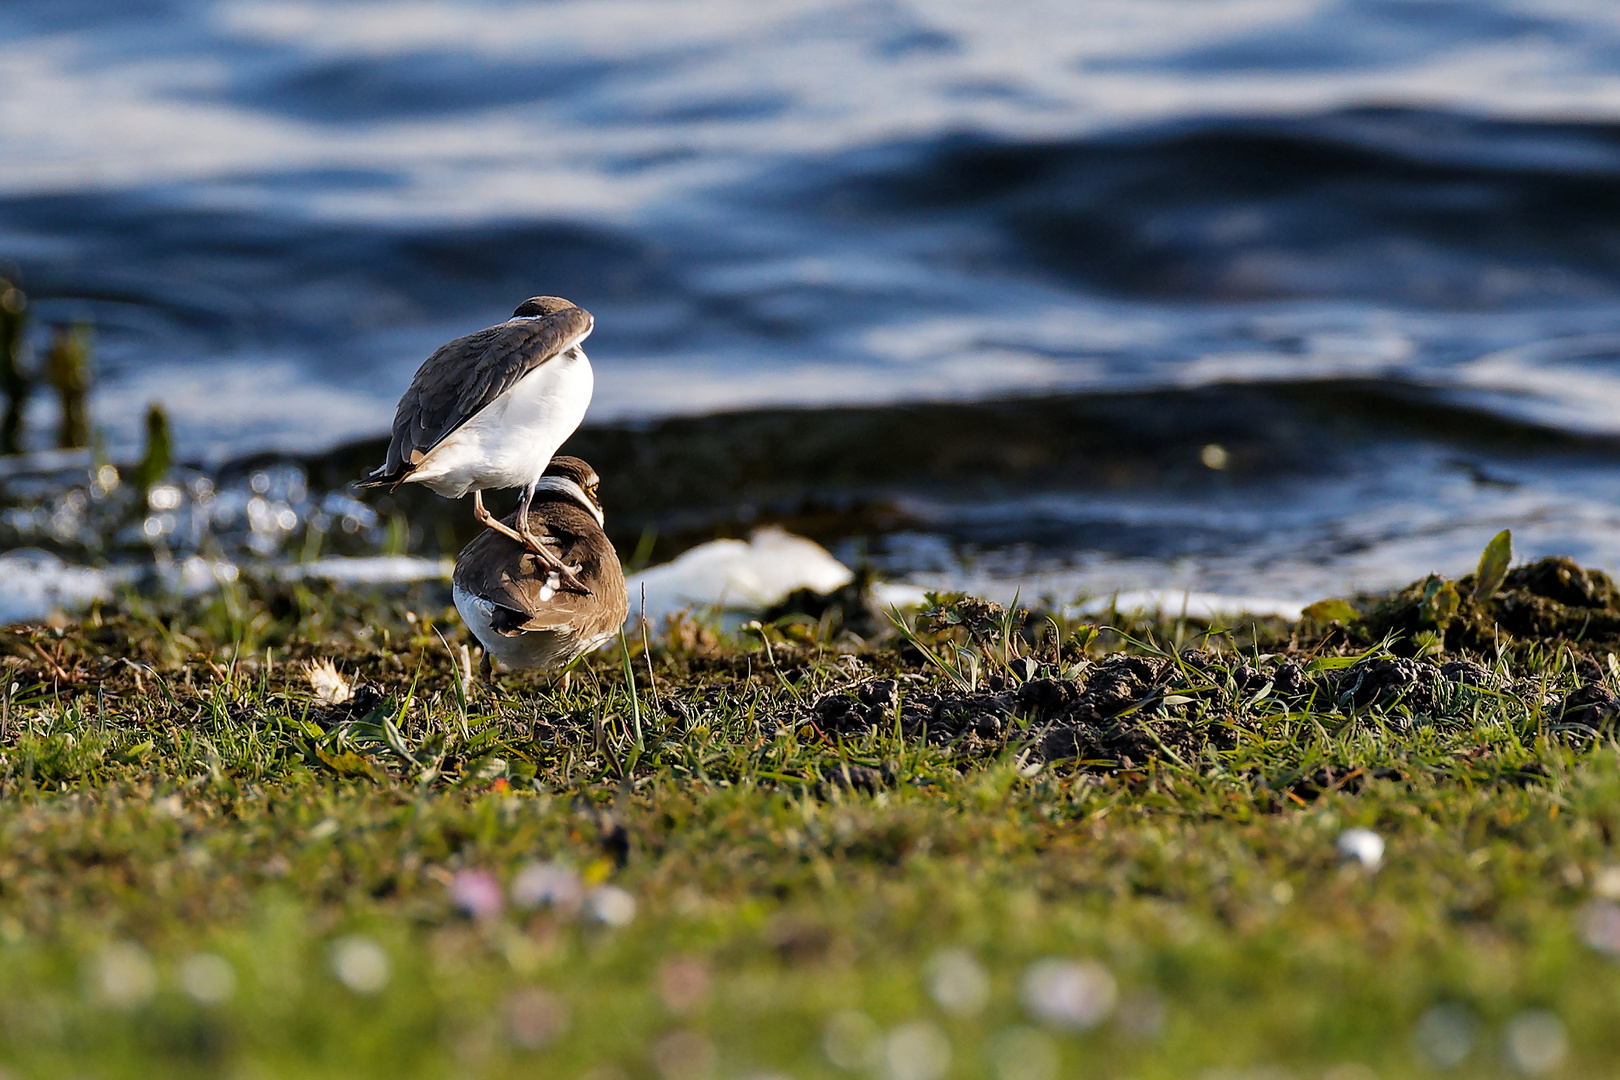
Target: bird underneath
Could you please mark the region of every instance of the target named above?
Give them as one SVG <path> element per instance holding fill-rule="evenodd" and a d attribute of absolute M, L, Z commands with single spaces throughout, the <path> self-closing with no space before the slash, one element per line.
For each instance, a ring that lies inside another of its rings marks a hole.
<path fill-rule="evenodd" d="M 603 528 L 604 515 L 598 496 L 599 477 L 589 465 L 576 457 L 555 456 L 537 483 L 525 522 L 516 510 L 505 521 L 557 545 L 561 557 L 575 564 L 587 593 L 562 590 L 559 571 L 535 558 L 534 554 L 505 532 L 485 531 L 463 548 L 452 577 L 454 605 L 489 657 L 511 668 L 555 672 L 610 640 L 620 630 L 628 614 L 628 592 L 619 559 Z"/>
<path fill-rule="evenodd" d="M 593 371 L 581 345 L 595 324 L 589 313 L 561 297 L 535 296 L 521 303 L 509 320 L 440 346 L 420 367 L 398 405 L 385 464 L 367 475 L 361 486 L 389 486 L 391 490 L 404 483 L 419 483 L 452 500 L 473 493 L 475 518 L 482 525 L 518 543 L 556 572 L 563 588 L 586 590 L 578 569 L 547 549 L 544 540 L 528 529 L 528 512 L 539 482 L 557 450 L 582 422 L 594 389 Z M 491 515 L 483 506 L 483 490 L 522 488 L 515 528 Z"/>

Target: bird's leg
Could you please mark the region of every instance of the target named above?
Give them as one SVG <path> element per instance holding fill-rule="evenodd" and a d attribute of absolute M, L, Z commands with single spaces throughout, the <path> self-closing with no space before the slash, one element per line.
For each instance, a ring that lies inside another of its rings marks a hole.
<path fill-rule="evenodd" d="M 570 567 L 559 557 L 544 548 L 541 540 L 535 536 L 529 526 L 528 512 L 536 488 L 532 484 L 524 488 L 517 511 L 517 517 L 522 542 L 558 574 L 560 582 L 585 595 L 590 595 L 590 591 L 577 576 L 581 566 L 577 564 Z"/>
<path fill-rule="evenodd" d="M 497 519 L 484 508 L 480 490 L 474 490 L 474 517 L 481 525 L 488 527 L 522 545 L 529 546 L 529 541 L 521 534 Z"/>

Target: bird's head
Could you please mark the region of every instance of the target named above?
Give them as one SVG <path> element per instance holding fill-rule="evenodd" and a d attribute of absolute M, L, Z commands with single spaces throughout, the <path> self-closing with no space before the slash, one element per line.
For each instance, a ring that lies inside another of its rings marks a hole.
<path fill-rule="evenodd" d="M 538 296 L 529 298 L 519 305 L 514 312 L 513 318 L 526 317 L 541 317 L 550 316 L 567 309 L 578 306 L 567 300 L 553 296 Z"/>
<path fill-rule="evenodd" d="M 603 512 L 599 496 L 600 479 L 593 467 L 580 458 L 568 456 L 554 456 L 544 472 L 543 477 L 554 477 L 570 481 L 586 496 L 599 519 L 601 519 Z"/>

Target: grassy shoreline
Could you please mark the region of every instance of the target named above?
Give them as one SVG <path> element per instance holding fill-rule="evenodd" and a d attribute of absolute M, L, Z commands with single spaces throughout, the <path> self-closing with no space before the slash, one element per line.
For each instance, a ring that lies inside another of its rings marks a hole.
<path fill-rule="evenodd" d="M 563 692 L 521 675 L 464 687 L 460 630 L 436 590 L 322 593 L 247 587 L 191 603 L 122 600 L 67 626 L 0 633 L 7 688 L 0 765 L 0 1064 L 19 1076 L 474 1076 L 707 1077 L 1110 1077 L 1415 1075 L 1605 1075 L 1620 1044 L 1620 872 L 1620 759 L 1606 702 L 1617 680 L 1603 641 L 1517 638 L 1414 660 L 1409 641 L 1158 624 L 1026 624 L 1027 634 L 998 633 L 994 611 L 956 604 L 913 638 L 859 642 L 802 616 L 728 638 L 689 621 L 627 651 L 596 654 Z M 302 665 L 327 658 L 364 688 L 344 706 L 317 700 Z M 1383 839 L 1377 861 L 1340 850 L 1353 827 Z"/>

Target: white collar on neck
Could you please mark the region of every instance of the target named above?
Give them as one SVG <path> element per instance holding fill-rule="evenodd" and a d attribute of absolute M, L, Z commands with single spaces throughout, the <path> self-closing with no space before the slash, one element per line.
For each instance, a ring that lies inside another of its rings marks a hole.
<path fill-rule="evenodd" d="M 543 476 L 535 483 L 535 491 L 549 491 L 570 497 L 590 513 L 601 527 L 605 524 L 603 512 L 586 494 L 582 488 L 572 479 L 560 476 Z"/>

